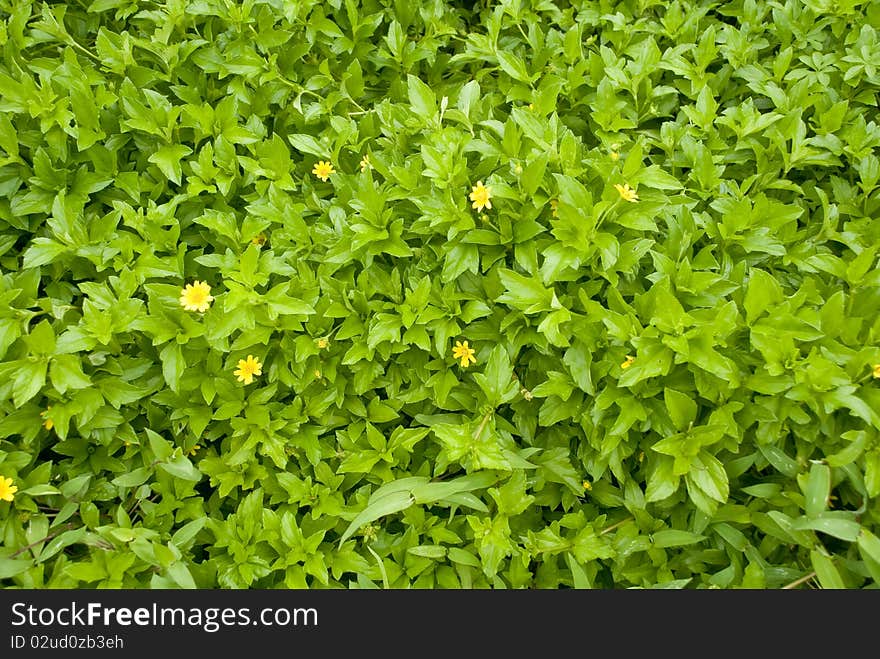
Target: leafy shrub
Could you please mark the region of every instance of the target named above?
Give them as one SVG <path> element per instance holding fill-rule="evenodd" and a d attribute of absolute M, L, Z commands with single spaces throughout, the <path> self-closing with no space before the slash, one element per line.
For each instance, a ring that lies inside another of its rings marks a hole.
<path fill-rule="evenodd" d="M 0 87 L 0 495 L 0 575 L 10 587 L 694 587 L 875 587 L 880 579 L 880 327 L 878 106 L 880 4 L 858 1 L 509 1 L 473 4 L 392 0 L 208 0 L 39 2 L 2 0 Z"/>

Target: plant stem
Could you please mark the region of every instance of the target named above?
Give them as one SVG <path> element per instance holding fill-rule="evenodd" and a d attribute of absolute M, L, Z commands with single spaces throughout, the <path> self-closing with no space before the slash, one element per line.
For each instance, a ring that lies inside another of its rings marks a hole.
<path fill-rule="evenodd" d="M 67 523 L 60 529 L 51 533 L 45 537 L 15 551 L 9 558 L 14 558 L 39 544 L 50 540 L 64 532 L 73 528 L 74 524 L 72 523 Z"/>
<path fill-rule="evenodd" d="M 816 572 L 814 571 L 805 576 L 794 581 L 782 587 L 782 589 L 793 589 L 802 584 L 808 581 L 816 576 Z"/>
<path fill-rule="evenodd" d="M 492 412 L 488 412 L 484 417 L 474 436 L 475 439 L 479 440 L 484 429 L 488 421 L 492 414 Z"/>
<path fill-rule="evenodd" d="M 600 536 L 610 532 L 621 526 L 634 519 L 630 517 L 620 521 L 602 530 L 599 534 Z"/>

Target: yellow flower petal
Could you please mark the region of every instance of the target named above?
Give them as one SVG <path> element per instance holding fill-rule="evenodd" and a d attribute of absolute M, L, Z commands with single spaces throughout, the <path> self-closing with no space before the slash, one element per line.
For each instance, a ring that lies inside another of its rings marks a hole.
<path fill-rule="evenodd" d="M 180 303 L 186 311 L 206 312 L 209 308 L 211 303 L 214 299 L 210 294 L 211 287 L 206 282 L 202 282 L 195 280 L 192 284 L 188 284 L 181 290 Z"/>
<path fill-rule="evenodd" d="M 491 200 L 491 188 L 484 186 L 483 181 L 478 181 L 476 185 L 473 186 L 469 198 L 473 203 L 471 207 L 481 212 L 484 208 L 489 209 L 492 209 Z"/>
<path fill-rule="evenodd" d="M 614 187 L 616 188 L 622 199 L 628 202 L 637 202 L 639 198 L 635 190 L 627 184 L 619 185 L 621 184 L 615 184 Z"/>
<path fill-rule="evenodd" d="M 253 355 L 248 355 L 246 359 L 238 360 L 238 367 L 233 374 L 237 376 L 237 379 L 247 385 L 253 383 L 254 377 L 262 374 L 262 364 Z"/>
<path fill-rule="evenodd" d="M 456 344 L 453 348 L 453 358 L 462 360 L 460 361 L 462 368 L 467 368 L 472 363 L 476 363 L 475 350 L 469 346 L 468 341 L 461 342 L 456 340 Z"/>
<path fill-rule="evenodd" d="M 14 494 L 18 491 L 18 487 L 13 484 L 13 479 L 0 476 L 0 500 L 12 502 L 14 498 Z"/>
<path fill-rule="evenodd" d="M 51 410 L 51 406 L 48 406 L 46 410 L 40 414 L 44 421 L 42 425 L 45 429 L 50 430 L 54 427 L 54 422 L 49 416 Z"/>
<path fill-rule="evenodd" d="M 318 161 L 314 166 L 312 173 L 317 177 L 323 181 L 327 181 L 331 174 L 335 173 L 335 170 L 330 162 Z"/>

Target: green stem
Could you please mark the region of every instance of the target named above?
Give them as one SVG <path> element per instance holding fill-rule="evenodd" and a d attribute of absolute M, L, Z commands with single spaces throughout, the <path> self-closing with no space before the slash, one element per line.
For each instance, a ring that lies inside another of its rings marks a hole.
<path fill-rule="evenodd" d="M 481 423 L 476 432 L 474 436 L 475 439 L 479 440 L 486 425 L 488 421 L 492 414 L 492 412 L 488 412 L 483 418 Z"/>
<path fill-rule="evenodd" d="M 633 521 L 634 518 L 630 517 L 620 521 L 602 530 L 599 534 L 600 536 L 608 533 L 620 527 L 628 522 Z"/>
<path fill-rule="evenodd" d="M 74 40 L 71 36 L 67 42 L 67 44 L 75 48 L 99 64 L 102 63 L 100 58 Z"/>

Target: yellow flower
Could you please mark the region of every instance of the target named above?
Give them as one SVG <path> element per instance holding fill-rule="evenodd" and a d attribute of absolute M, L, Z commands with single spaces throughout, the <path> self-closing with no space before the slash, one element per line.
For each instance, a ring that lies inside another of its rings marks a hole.
<path fill-rule="evenodd" d="M 314 372 L 314 375 L 316 379 L 320 379 L 322 376 L 322 375 L 321 371 L 316 369 Z"/>
<path fill-rule="evenodd" d="M 17 486 L 13 485 L 13 479 L 0 476 L 0 500 L 12 502 L 14 498 L 14 495 L 18 490 Z"/>
<path fill-rule="evenodd" d="M 253 382 L 254 376 L 258 376 L 262 374 L 262 364 L 256 358 L 248 354 L 247 359 L 238 361 L 238 367 L 234 372 L 238 380 L 243 382 L 247 385 Z"/>
<path fill-rule="evenodd" d="M 874 378 L 880 378 L 880 364 L 875 364 L 872 370 L 872 374 Z"/>
<path fill-rule="evenodd" d="M 492 207 L 490 200 L 491 196 L 491 189 L 483 185 L 482 181 L 478 181 L 476 185 L 472 187 L 472 191 L 469 195 L 469 199 L 473 202 L 472 207 L 481 212 L 484 208 L 491 209 Z"/>
<path fill-rule="evenodd" d="M 371 165 L 368 154 L 365 154 L 360 162 L 360 168 L 361 172 L 365 172 L 367 169 L 371 168 Z"/>
<path fill-rule="evenodd" d="M 267 239 L 265 233 L 261 233 L 251 238 L 251 243 L 258 246 L 263 246 L 266 242 Z"/>
<path fill-rule="evenodd" d="M 588 491 L 592 490 L 592 485 L 589 481 L 585 480 L 582 482 L 583 490 Z"/>
<path fill-rule="evenodd" d="M 521 174 L 523 170 L 521 164 L 516 164 L 515 167 L 515 173 L 517 174 Z"/>
<path fill-rule="evenodd" d="M 46 410 L 40 414 L 44 420 L 43 424 L 42 424 L 45 429 L 50 430 L 54 427 L 54 423 L 52 419 L 48 417 L 52 406 L 48 406 Z"/>
<path fill-rule="evenodd" d="M 329 347 L 329 341 L 326 337 L 322 337 L 317 340 L 317 347 L 320 349 L 324 349 Z"/>
<path fill-rule="evenodd" d="M 312 173 L 323 181 L 327 181 L 331 174 L 335 173 L 335 170 L 330 162 L 318 161 L 314 166 Z"/>
<path fill-rule="evenodd" d="M 551 213 L 553 217 L 558 217 L 558 205 L 559 203 L 557 199 L 551 199 L 550 201 Z"/>
<path fill-rule="evenodd" d="M 475 350 L 469 347 L 468 341 L 461 342 L 456 340 L 456 344 L 453 348 L 453 358 L 461 360 L 461 366 L 466 369 L 470 363 L 476 363 Z"/>
<path fill-rule="evenodd" d="M 624 362 L 622 362 L 620 366 L 622 369 L 626 369 L 632 366 L 635 361 L 635 357 L 631 356 L 632 355 L 627 355 Z"/>
<path fill-rule="evenodd" d="M 196 444 L 188 452 L 190 456 L 194 456 L 201 448 L 200 444 Z"/>
<path fill-rule="evenodd" d="M 210 294 L 211 287 L 205 282 L 201 282 L 196 280 L 191 284 L 189 284 L 181 290 L 180 304 L 188 311 L 206 312 L 209 308 L 211 302 L 215 299 Z"/>
<path fill-rule="evenodd" d="M 626 201 L 631 202 L 637 202 L 639 199 L 636 191 L 627 184 L 619 185 L 621 184 L 615 184 L 614 186 L 619 193 L 621 198 Z"/>

